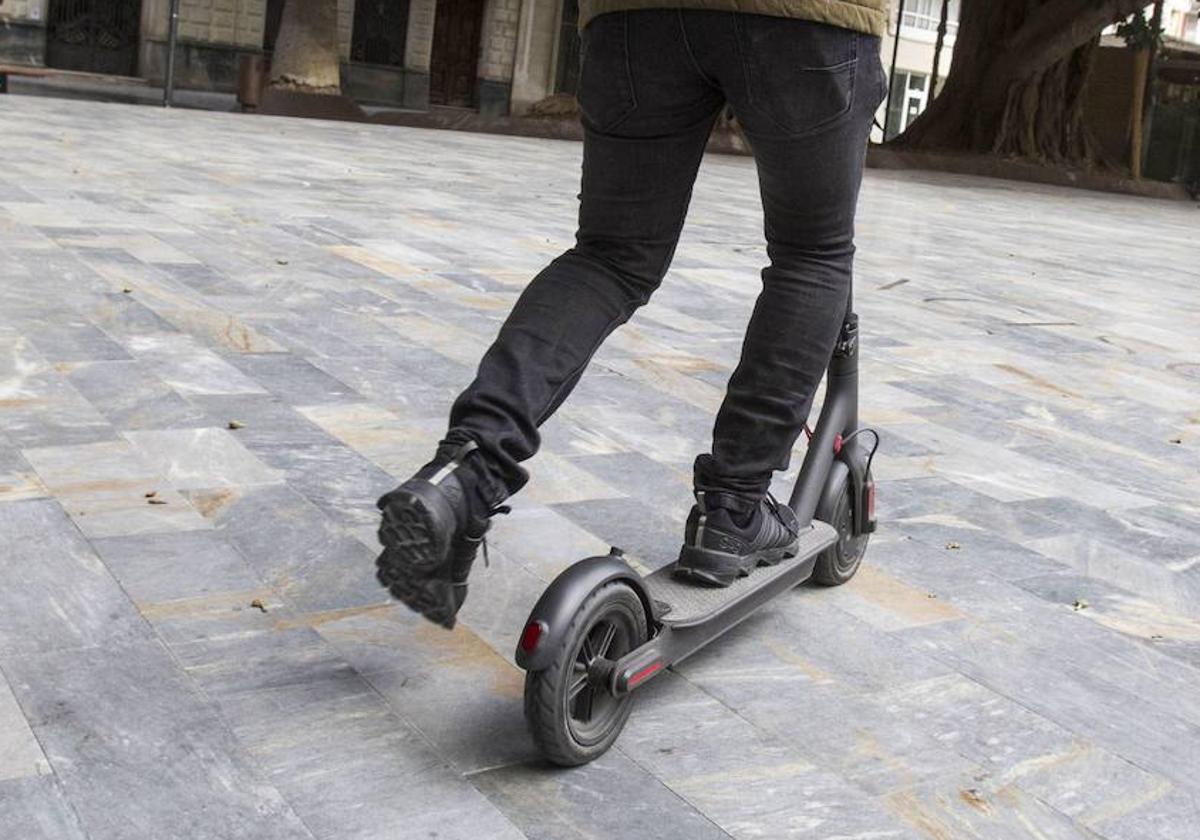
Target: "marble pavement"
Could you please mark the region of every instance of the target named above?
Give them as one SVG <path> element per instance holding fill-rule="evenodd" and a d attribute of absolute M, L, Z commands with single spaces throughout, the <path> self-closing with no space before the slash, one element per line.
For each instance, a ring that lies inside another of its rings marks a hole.
<path fill-rule="evenodd" d="M 588 768 L 555 771 L 536 760 L 521 721 L 522 676 L 510 660 L 517 630 L 544 583 L 574 559 L 617 543 L 648 568 L 670 560 L 689 504 L 689 462 L 704 446 L 765 261 L 752 162 L 742 158 L 707 158 L 677 260 L 659 295 L 606 345 L 572 399 L 548 425 L 529 489 L 494 530 L 490 567 L 478 571 L 459 628 L 448 634 L 386 601 L 373 578 L 375 498 L 425 460 L 453 397 L 529 276 L 570 243 L 580 148 L 569 143 L 7 96 L 0 105 L 0 837 L 13 839 L 688 838 L 1195 840 L 1200 833 L 1200 211 L 1197 207 L 951 176 L 870 172 L 863 186 L 856 295 L 863 328 L 863 420 L 880 430 L 878 530 L 861 575 L 841 590 L 797 589 L 647 689 L 615 750 Z"/>

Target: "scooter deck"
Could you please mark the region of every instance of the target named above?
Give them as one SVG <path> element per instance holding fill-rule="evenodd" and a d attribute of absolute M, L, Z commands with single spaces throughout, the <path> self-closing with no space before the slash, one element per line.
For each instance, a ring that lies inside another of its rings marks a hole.
<path fill-rule="evenodd" d="M 728 587 L 713 587 L 673 577 L 673 562 L 644 578 L 650 596 L 671 606 L 662 619 L 663 623 L 681 627 L 704 623 L 750 598 L 771 583 L 789 575 L 798 578 L 793 583 L 798 584 L 810 576 L 814 556 L 837 541 L 837 532 L 832 526 L 820 521 L 814 521 L 808 530 L 801 533 L 797 555 L 772 566 L 758 567 L 747 576 L 739 578 Z"/>

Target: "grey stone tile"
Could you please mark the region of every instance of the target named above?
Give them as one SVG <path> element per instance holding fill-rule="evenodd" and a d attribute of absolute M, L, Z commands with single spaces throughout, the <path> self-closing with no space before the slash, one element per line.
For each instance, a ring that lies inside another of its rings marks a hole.
<path fill-rule="evenodd" d="M 1017 786 L 990 784 L 986 778 L 973 781 L 926 784 L 891 793 L 883 799 L 885 807 L 900 819 L 910 824 L 925 837 L 943 836 L 973 840 L 1004 840 L 1034 837 L 1050 840 L 1092 840 L 1096 835 L 1090 830 L 1044 804 Z"/>
<path fill-rule="evenodd" d="M 665 786 L 618 751 L 613 751 L 591 764 L 567 770 L 536 764 L 523 764 L 495 769 L 474 775 L 470 780 L 531 840 L 572 840 L 600 836 L 653 836 L 669 840 L 673 838 L 726 838 L 731 836 Z"/>
<path fill-rule="evenodd" d="M 263 586 L 251 589 L 222 592 L 163 601 L 138 603 L 139 610 L 161 639 L 172 645 L 207 639 L 219 639 L 272 631 L 295 620 L 295 610 L 276 592 Z"/>
<path fill-rule="evenodd" d="M 1004 503 L 988 497 L 947 479 L 935 476 L 924 478 L 879 481 L 877 488 L 878 515 L 882 522 L 902 522 L 942 516 L 953 516 L 994 534 L 1016 542 L 1061 533 L 1069 527 L 1068 523 L 1057 522 L 1033 512 L 1024 510 L 1016 503 Z"/>
<path fill-rule="evenodd" d="M 992 530 L 977 525 L 957 522 L 936 521 L 906 521 L 893 524 L 894 531 L 942 554 L 953 550 L 953 557 L 969 569 L 983 569 L 993 577 L 1009 580 L 1062 571 L 1066 564 L 1057 556 L 1022 545 Z M 946 549 L 952 545 L 958 547 Z"/>
<path fill-rule="evenodd" d="M 398 605 L 321 623 L 317 629 L 353 665 L 405 720 L 410 722 L 461 771 L 470 772 L 534 759 L 536 754 L 524 724 L 522 703 L 524 674 L 508 661 L 509 651 L 499 653 L 461 621 L 452 633 L 435 627 L 402 606 Z M 520 624 L 513 624 L 509 632 L 519 633 Z"/>
<path fill-rule="evenodd" d="M 1200 620 L 1174 612 L 1143 596 L 1073 571 L 1022 578 L 1014 582 L 1023 589 L 1053 604 L 1072 606 L 1087 604 L 1076 611 L 1076 615 L 1094 622 L 1127 638 L 1148 643 L 1158 652 L 1188 662 L 1194 667 L 1200 666 Z"/>
<path fill-rule="evenodd" d="M 753 619 L 734 629 L 687 664 L 688 672 L 725 671 L 730 660 L 739 664 L 735 667 L 785 680 L 789 671 L 818 685 L 838 684 L 869 692 L 897 688 L 951 674 L 951 669 L 892 634 L 838 608 L 820 587 L 802 587 L 764 607 Z"/>
<path fill-rule="evenodd" d="M 176 488 L 193 490 L 210 488 L 279 483 L 283 477 L 281 473 L 268 467 L 245 448 L 228 429 L 210 428 L 128 431 L 123 434 L 143 460 L 150 464 Z"/>
<path fill-rule="evenodd" d="M 25 778 L 0 779 L 0 822 L 11 837 L 27 840 L 88 840 L 89 835 L 83 829 L 74 810 L 64 794 L 58 781 L 53 776 L 37 776 Z"/>
<path fill-rule="evenodd" d="M 575 561 L 590 556 L 608 554 L 611 544 L 570 519 L 561 512 L 545 506 L 522 506 L 519 496 L 510 516 L 496 518 L 488 534 L 489 544 L 495 546 L 505 557 L 529 570 L 535 577 L 548 582 Z"/>
<path fill-rule="evenodd" d="M 211 530 L 92 539 L 93 548 L 124 590 L 135 602 L 147 604 L 215 594 L 250 590 L 262 587 L 262 582 L 241 555 Z"/>
<path fill-rule="evenodd" d="M 0 781 L 47 774 L 51 771 L 48 762 L 12 694 L 4 675 L 0 672 Z"/>
<path fill-rule="evenodd" d="M 1095 827 L 1107 840 L 1131 840 L 1153 837 L 1157 840 L 1185 840 L 1194 837 L 1200 822 L 1200 797 L 1193 792 L 1171 790 L 1161 792 L 1142 805 L 1124 814 L 1116 815 L 1098 822 Z"/>
<path fill-rule="evenodd" d="M 177 334 L 133 335 L 125 342 L 133 355 L 150 366 L 161 380 L 181 394 L 231 394 L 264 393 L 265 389 L 189 336 Z"/>
<path fill-rule="evenodd" d="M 1094 614 L 1087 598 L 1088 586 L 1076 589 L 1072 584 L 1083 579 L 1054 575 L 1024 583 L 1029 588 L 1040 586 L 1051 598 L 1033 596 L 1027 589 L 981 573 L 970 580 L 951 580 L 947 570 L 955 567 L 956 561 L 948 558 L 958 552 L 888 558 L 889 569 L 904 579 L 926 585 L 939 594 L 939 601 L 955 608 L 968 622 L 950 622 L 943 628 L 947 637 L 976 631 L 983 639 L 1009 639 L 1021 654 L 1037 655 L 1041 665 L 1059 664 L 1069 672 L 1077 668 L 1139 695 L 1141 702 L 1196 723 L 1200 704 L 1178 700 L 1197 679 L 1196 669 L 1158 650 L 1158 643 L 1170 636 L 1193 639 L 1197 631 L 1195 622 L 1126 597 L 1101 598 Z M 1165 637 L 1161 640 L 1135 636 L 1130 630 Z M 1158 633 L 1146 629 L 1156 623 L 1161 626 Z"/>
<path fill-rule="evenodd" d="M 140 533 L 207 528 L 208 524 L 164 478 L 125 441 L 114 441 L 82 445 L 26 449 L 24 455 L 36 471 L 40 480 L 57 497 L 78 528 L 88 537 L 102 537 Z"/>
<path fill-rule="evenodd" d="M 260 447 L 256 453 L 261 460 L 284 476 L 289 485 L 332 519 L 348 526 L 377 524 L 379 513 L 374 503 L 380 496 L 394 488 L 400 481 L 355 452 L 341 446 L 309 446 L 305 447 Z"/>
<path fill-rule="evenodd" d="M 997 778 L 1002 782 L 1012 782 L 1051 807 L 1106 837 L 1110 836 L 1102 827 L 1107 820 L 1118 820 L 1162 798 L 1175 788 L 1171 783 L 1102 748 L 1077 741 L 1069 751 L 1045 756 L 1018 765 Z"/>
<path fill-rule="evenodd" d="M 1165 505 L 1126 510 L 1104 510 L 1083 504 L 1069 497 L 1054 497 L 1014 503 L 1014 506 L 1062 523 L 1070 523 L 1072 531 L 1084 531 L 1101 537 L 1106 544 L 1121 552 L 1171 565 L 1200 556 L 1200 534 L 1196 533 L 1196 522 L 1171 520 L 1180 515 L 1177 508 Z"/>
<path fill-rule="evenodd" d="M 81 318 L 67 318 L 52 323 L 43 325 L 30 338 L 42 355 L 49 363 L 130 359 L 129 354 L 101 330 Z"/>
<path fill-rule="evenodd" d="M 176 332 L 176 328 L 148 306 L 140 301 L 133 295 L 120 292 L 113 292 L 99 297 L 83 310 L 91 322 L 95 324 L 109 335 L 121 340 L 132 336 L 159 333 L 165 334 Z"/>
<path fill-rule="evenodd" d="M 258 354 L 230 354 L 229 361 L 273 394 L 291 405 L 315 405 L 332 402 L 360 399 L 351 388 L 313 365 L 308 361 L 290 354 L 276 353 Z"/>
<path fill-rule="evenodd" d="M 617 747 L 734 836 L 791 837 L 917 837 L 912 830 L 886 814 L 875 801 L 839 776 L 812 762 L 800 744 L 785 743 L 747 722 L 738 712 L 716 700 L 708 692 L 670 671 L 639 692 L 633 714 Z"/>
<path fill-rule="evenodd" d="M 685 521 L 693 503 L 691 472 L 674 468 L 656 461 L 639 452 L 622 452 L 613 454 L 578 456 L 571 460 L 625 494 L 642 501 L 647 507 L 660 512 L 681 523 Z"/>
<path fill-rule="evenodd" d="M 878 695 L 890 713 L 898 713 L 910 721 L 913 727 L 930 732 L 939 743 L 977 762 L 993 775 L 1011 774 L 1019 776 L 1023 768 L 1040 766 L 1083 751 L 1087 744 L 1079 737 L 1024 707 L 1020 704 L 957 673 L 953 673 L 887 691 Z"/>
<path fill-rule="evenodd" d="M 35 472 L 18 450 L 6 443 L 0 445 L 0 502 L 37 498 L 46 496 L 48 492 Z"/>
<path fill-rule="evenodd" d="M 201 838 L 301 838 L 312 837 L 277 790 L 258 773 L 213 708 L 195 690 L 161 645 L 154 642 L 108 648 L 73 651 L 5 659 L 4 669 L 90 838 L 129 838 L 153 836 L 183 836 Z M 110 806 L 115 800 L 123 804 L 118 811 Z"/>
<path fill-rule="evenodd" d="M 270 631 L 195 641 L 172 645 L 172 651 L 191 677 L 209 695 L 222 697 L 243 692 L 292 687 L 311 691 L 316 696 L 328 686 L 329 691 L 345 691 L 354 695 L 370 693 L 367 686 L 333 646 L 320 637 L 303 617 L 277 623 Z"/>
<path fill-rule="evenodd" d="M 472 380 L 472 370 L 466 366 L 456 364 L 432 351 L 410 353 L 406 347 L 402 358 L 384 357 L 377 355 L 346 355 L 310 358 L 313 364 L 373 402 L 412 413 L 427 414 L 433 409 L 447 413 L 454 398 Z"/>
<path fill-rule="evenodd" d="M 8 583 L 0 591 L 0 655 L 102 645 L 115 645 L 147 637 L 149 631 L 125 595 L 58 504 L 50 500 L 31 500 L 0 504 L 0 544 L 6 548 L 0 555 L 0 573 Z"/>
<path fill-rule="evenodd" d="M 1145 685 L 1136 693 L 1124 685 L 1111 682 L 1111 674 L 1098 674 L 1061 659 L 1050 658 L 1026 644 L 1020 635 L 1003 629 L 959 624 L 944 624 L 905 631 L 906 636 L 969 678 L 999 694 L 1005 695 L 1033 712 L 1067 730 L 1190 790 L 1200 789 L 1195 763 L 1190 759 L 1198 727 L 1187 718 L 1194 717 L 1194 704 L 1190 698 L 1177 698 L 1171 709 L 1144 697 Z M 1121 710 L 1137 707 L 1140 713 L 1132 716 Z"/>
<path fill-rule="evenodd" d="M 1028 542 L 1030 546 L 1041 553 L 1058 558 L 1074 570 L 1114 586 L 1136 592 L 1172 611 L 1200 619 L 1200 611 L 1196 599 L 1200 591 L 1200 568 L 1192 558 L 1171 562 L 1152 556 L 1130 553 L 1108 542 L 1103 533 L 1080 531 Z"/>
<path fill-rule="evenodd" d="M 333 445 L 335 440 L 294 408 L 269 395 L 193 395 L 188 401 L 203 410 L 204 422 L 193 425 L 227 428 L 231 422 L 238 425 L 234 437 L 253 452 L 283 446 Z"/>
<path fill-rule="evenodd" d="M 446 837 L 492 836 L 517 839 L 521 835 L 468 784 L 448 769 L 427 743 L 386 705 L 369 685 L 338 661 L 319 657 L 329 646 L 311 644 L 311 636 L 295 635 L 281 645 L 282 658 L 254 658 L 255 663 L 266 665 L 273 688 L 253 689 L 253 682 L 236 676 L 240 655 L 254 650 L 254 640 L 223 643 L 218 650 L 208 643 L 187 652 L 190 672 L 218 694 L 223 717 L 314 833 L 319 838 L 389 838 L 397 835 L 419 837 L 433 830 Z M 305 658 L 316 650 L 317 660 Z"/>
<path fill-rule="evenodd" d="M 283 486 L 262 486 L 212 502 L 211 515 L 215 526 L 242 555 L 268 586 L 282 594 L 292 604 L 303 611 L 324 611 L 382 603 L 387 595 L 375 579 L 374 560 L 378 553 L 368 548 L 330 521 L 319 509 L 292 490 Z"/>
<path fill-rule="evenodd" d="M 0 380 L 3 384 L 3 410 L 0 414 L 0 430 L 12 444 L 21 447 L 71 444 L 113 439 L 114 431 L 105 418 L 101 415 L 69 385 L 63 376 L 55 371 L 26 338 L 0 340 Z"/>
<path fill-rule="evenodd" d="M 425 416 L 397 413 L 369 403 L 309 405 L 297 410 L 331 436 L 329 443 L 335 439 L 391 475 L 408 477 L 432 458 L 437 441 L 446 433 L 446 418 L 442 416 Z"/>
<path fill-rule="evenodd" d="M 647 507 L 646 503 L 631 499 L 602 499 L 575 503 L 550 505 L 553 510 L 610 545 L 617 546 L 648 568 L 654 569 L 675 561 L 682 543 L 684 521 Z"/>
<path fill-rule="evenodd" d="M 135 429 L 202 426 L 203 413 L 155 377 L 143 363 L 134 361 L 104 361 L 79 365 L 73 368 L 68 375 L 69 382 L 114 426 L 120 429 Z"/>

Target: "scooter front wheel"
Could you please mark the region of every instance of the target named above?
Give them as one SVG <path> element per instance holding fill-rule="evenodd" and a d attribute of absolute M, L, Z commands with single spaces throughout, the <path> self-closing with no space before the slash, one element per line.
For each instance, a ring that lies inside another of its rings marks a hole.
<path fill-rule="evenodd" d="M 535 745 L 548 760 L 562 766 L 575 766 L 589 762 L 606 752 L 621 732 L 631 712 L 632 695 L 617 697 L 611 691 L 613 667 L 618 659 L 644 642 L 647 637 L 647 618 L 640 598 L 627 584 L 614 582 L 600 587 L 590 594 L 573 618 L 559 650 L 545 669 L 527 673 L 525 684 L 525 714 Z"/>
<path fill-rule="evenodd" d="M 847 479 L 838 495 L 828 520 L 837 530 L 838 540 L 817 556 L 811 580 L 820 586 L 839 586 L 849 581 L 859 569 L 870 538 L 870 533 L 854 534 L 853 503 L 851 497 L 851 482 Z M 870 472 L 867 472 L 867 482 L 872 480 Z"/>

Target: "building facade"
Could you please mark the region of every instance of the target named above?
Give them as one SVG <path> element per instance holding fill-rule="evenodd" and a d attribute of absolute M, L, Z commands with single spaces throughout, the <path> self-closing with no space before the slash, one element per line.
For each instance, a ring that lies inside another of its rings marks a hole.
<path fill-rule="evenodd" d="M 575 0 L 338 0 L 343 88 L 348 95 L 363 103 L 420 108 L 439 106 L 475 109 L 492 115 L 519 111 L 545 96 L 573 85 L 576 72 L 569 56 L 578 57 Z M 161 80 L 164 73 L 170 0 L 4 0 L 0 8 L 0 63 L 42 65 L 69 70 Z M 271 53 L 278 30 L 284 0 L 181 0 L 175 83 L 179 86 L 213 90 L 235 89 L 240 55 Z"/>
<path fill-rule="evenodd" d="M 884 139 L 883 126 L 887 127 L 887 140 L 901 133 L 925 108 L 944 82 L 950 68 L 959 19 L 960 0 L 950 0 L 947 11 L 947 27 L 937 71 L 938 79 L 932 79 L 935 51 L 942 4 L 942 0 L 905 0 L 902 10 L 899 0 L 892 0 L 889 28 L 882 44 L 882 58 L 890 79 L 890 95 L 875 118 L 879 126 L 873 131 L 872 139 L 878 142 Z"/>
<path fill-rule="evenodd" d="M 574 92 L 578 79 L 579 44 L 577 0 L 338 0 L 343 90 L 360 103 L 414 108 L 445 107 L 473 109 L 488 114 L 522 113 L 533 103 L 555 92 Z M 164 71 L 170 0 L 3 0 L 0 10 L 0 61 L 161 80 Z M 234 90 L 240 55 L 271 53 L 285 0 L 181 0 L 176 77 L 178 86 L 214 90 Z M 878 114 L 874 141 L 899 134 L 923 111 L 950 71 L 961 0 L 949 1 L 946 34 L 936 80 L 931 78 L 942 0 L 892 0 L 889 30 L 882 43 L 883 61 L 891 76 L 891 95 Z M 1166 0 L 1163 23 L 1169 37 L 1200 41 L 1200 1 Z"/>

